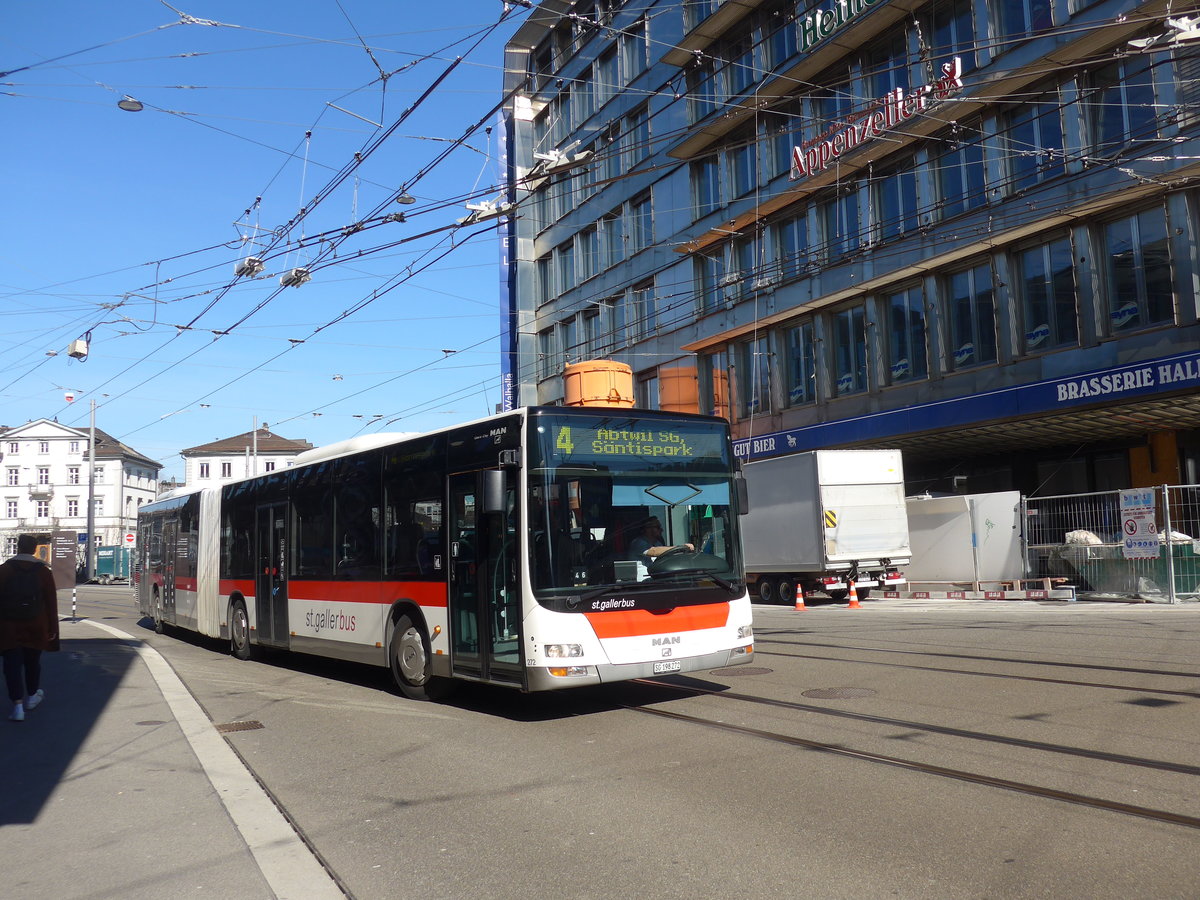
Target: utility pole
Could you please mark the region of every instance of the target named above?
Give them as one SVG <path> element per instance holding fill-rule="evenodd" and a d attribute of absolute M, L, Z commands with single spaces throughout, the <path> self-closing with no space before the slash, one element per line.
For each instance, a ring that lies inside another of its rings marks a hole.
<path fill-rule="evenodd" d="M 93 398 L 90 403 L 89 463 L 88 472 L 87 531 L 87 539 L 85 571 L 85 581 L 89 580 L 95 575 L 95 543 L 94 539 L 95 519 L 95 448 L 96 444 L 95 427 L 95 419 L 96 403 Z"/>

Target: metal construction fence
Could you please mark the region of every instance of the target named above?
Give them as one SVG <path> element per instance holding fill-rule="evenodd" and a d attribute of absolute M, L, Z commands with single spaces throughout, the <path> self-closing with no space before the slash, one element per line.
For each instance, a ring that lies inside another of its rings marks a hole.
<path fill-rule="evenodd" d="M 1171 603 L 1200 599 L 1200 485 L 1162 486 L 1132 490 L 1029 498 L 1022 498 L 1027 574 L 1029 578 L 1050 578 L 1053 583 L 1073 586 L 1079 594 L 1108 595 Z"/>

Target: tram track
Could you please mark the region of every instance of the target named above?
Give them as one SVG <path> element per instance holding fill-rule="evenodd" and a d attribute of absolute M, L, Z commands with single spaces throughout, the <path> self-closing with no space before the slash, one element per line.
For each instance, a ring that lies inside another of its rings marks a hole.
<path fill-rule="evenodd" d="M 1027 783 L 849 748 L 842 746 L 678 712 L 642 706 L 627 705 L 628 710 L 662 718 L 857 760 L 1004 790 L 1018 793 L 1194 829 L 1200 829 L 1200 818 Z M 663 682 L 646 681 L 658 687 L 671 686 Z"/>

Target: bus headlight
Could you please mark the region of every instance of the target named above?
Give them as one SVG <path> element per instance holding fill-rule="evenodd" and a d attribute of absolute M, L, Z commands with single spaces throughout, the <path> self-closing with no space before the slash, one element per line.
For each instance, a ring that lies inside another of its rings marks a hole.
<path fill-rule="evenodd" d="M 546 657 L 551 658 L 574 658 L 583 656 L 582 646 L 578 644 L 547 644 L 544 648 Z"/>
<path fill-rule="evenodd" d="M 752 625 L 743 625 L 738 628 L 738 639 L 748 639 L 753 637 L 753 629 Z"/>

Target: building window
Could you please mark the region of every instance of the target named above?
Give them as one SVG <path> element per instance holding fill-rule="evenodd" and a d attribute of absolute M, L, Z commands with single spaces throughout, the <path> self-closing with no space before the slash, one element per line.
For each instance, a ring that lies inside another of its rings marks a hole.
<path fill-rule="evenodd" d="M 758 79 L 754 55 L 754 41 L 751 33 L 746 33 L 729 41 L 724 50 L 719 55 L 723 62 L 722 73 L 725 96 L 743 95 Z"/>
<path fill-rule="evenodd" d="M 625 150 L 625 168 L 631 169 L 648 156 L 650 151 L 650 126 L 647 106 L 643 105 L 629 114 L 625 121 L 625 131 L 623 139 Z"/>
<path fill-rule="evenodd" d="M 892 384 L 926 378 L 928 374 L 928 359 L 926 337 L 926 319 L 923 292 L 919 287 L 914 287 L 886 296 L 883 301 L 887 307 L 888 323 L 887 361 L 889 380 Z"/>
<path fill-rule="evenodd" d="M 629 225 L 627 230 L 629 246 L 628 251 L 632 254 L 649 247 L 653 243 L 652 224 L 651 197 L 649 193 L 637 197 L 631 201 L 629 209 Z"/>
<path fill-rule="evenodd" d="M 852 188 L 848 188 L 821 204 L 819 210 L 823 232 L 823 248 L 827 262 L 838 262 L 842 257 L 859 251 L 860 239 L 857 192 Z"/>
<path fill-rule="evenodd" d="M 738 349 L 738 364 L 740 395 L 740 414 L 743 418 L 770 412 L 771 408 L 770 389 L 770 378 L 771 362 L 767 335 L 763 335 L 740 345 Z"/>
<path fill-rule="evenodd" d="M 50 502 L 47 500 L 36 501 L 36 515 L 38 519 L 48 518 L 50 515 Z"/>
<path fill-rule="evenodd" d="M 1026 353 L 1075 344 L 1078 336 L 1076 302 L 1076 289 L 1070 240 L 1065 238 L 1016 254 L 1016 265 L 1023 303 L 1024 348 Z"/>
<path fill-rule="evenodd" d="M 836 395 L 841 396 L 865 391 L 867 386 L 866 336 L 864 307 L 856 305 L 832 313 L 830 319 L 833 341 L 834 387 Z"/>
<path fill-rule="evenodd" d="M 80 452 L 80 441 L 70 441 L 69 444 L 69 452 L 72 454 L 76 454 Z"/>
<path fill-rule="evenodd" d="M 6 514 L 7 518 L 17 518 L 18 514 L 18 501 L 14 499 L 6 499 Z"/>
<path fill-rule="evenodd" d="M 67 503 L 67 517 L 77 517 L 79 514 L 79 500 L 76 498 L 68 498 Z"/>
<path fill-rule="evenodd" d="M 910 87 L 908 64 L 907 31 L 901 28 L 894 31 L 887 37 L 876 43 L 864 55 L 862 61 L 867 90 L 867 96 L 876 100 L 884 97 L 895 88 L 902 88 L 907 95 Z"/>
<path fill-rule="evenodd" d="M 599 243 L 597 227 L 593 225 L 581 231 L 578 236 L 578 276 L 581 281 L 588 279 L 600 271 L 599 260 Z"/>
<path fill-rule="evenodd" d="M 1004 37 L 1026 38 L 1033 32 L 1044 30 L 1053 27 L 1051 0 L 1000 0 L 989 6 L 996 19 L 996 31 L 999 36 Z M 1002 44 L 1000 50 L 1006 49 L 1007 45 Z"/>
<path fill-rule="evenodd" d="M 614 97 L 619 89 L 619 80 L 617 54 L 615 49 L 610 49 L 601 55 L 597 65 L 594 85 L 595 107 L 598 110 Z"/>
<path fill-rule="evenodd" d="M 651 409 L 661 409 L 660 385 L 657 373 L 652 370 L 647 374 L 639 377 L 636 385 L 637 403 L 640 408 Z"/>
<path fill-rule="evenodd" d="M 37 485 L 50 485 L 50 471 L 48 467 L 37 467 Z"/>
<path fill-rule="evenodd" d="M 647 42 L 646 23 L 643 18 L 622 30 L 620 42 L 622 74 L 626 85 L 632 81 L 646 69 L 647 61 Z"/>
<path fill-rule="evenodd" d="M 727 353 L 722 350 L 699 357 L 699 377 L 700 409 L 704 413 L 729 419 L 730 414 L 729 401 L 729 379 Z"/>
<path fill-rule="evenodd" d="M 950 146 L 935 159 L 935 166 L 942 219 L 947 219 L 983 205 L 986 201 L 983 153 L 977 128 L 964 128 L 943 136 L 943 141 Z"/>
<path fill-rule="evenodd" d="M 559 343 L 563 352 L 563 366 L 583 359 L 578 342 L 578 332 L 575 317 L 571 316 L 559 323 Z"/>
<path fill-rule="evenodd" d="M 993 282 L 990 265 L 984 264 L 949 276 L 945 283 L 951 366 L 955 370 L 997 362 L 996 318 Z"/>
<path fill-rule="evenodd" d="M 755 134 L 752 130 L 738 132 L 727 151 L 730 191 L 731 197 L 740 197 L 754 190 L 758 185 L 759 178 L 758 167 L 758 149 Z"/>
<path fill-rule="evenodd" d="M 781 278 L 786 281 L 799 277 L 808 264 L 807 218 L 803 213 L 779 222 L 773 226 L 776 262 Z"/>
<path fill-rule="evenodd" d="M 688 93 L 688 116 L 691 123 L 699 121 L 718 109 L 719 103 L 716 78 L 711 60 L 705 59 L 700 61 L 688 71 L 686 78 Z"/>
<path fill-rule="evenodd" d="M 720 174 L 719 160 L 715 155 L 691 163 L 692 194 L 696 217 L 700 218 L 718 209 L 721 205 Z"/>
<path fill-rule="evenodd" d="M 768 57 L 766 68 L 771 69 L 777 69 L 798 52 L 798 40 L 797 19 L 795 15 L 789 15 L 784 11 L 776 11 L 776 17 L 781 20 L 782 24 L 767 35 L 764 46 Z M 768 29 L 772 23 L 767 24 Z"/>
<path fill-rule="evenodd" d="M 205 462 L 201 462 L 199 465 L 199 473 L 198 477 L 202 479 L 207 479 L 210 477 L 209 468 L 209 463 Z"/>
<path fill-rule="evenodd" d="M 620 263 L 625 257 L 622 223 L 619 211 L 606 216 L 600 220 L 600 225 L 604 268 L 611 267 Z"/>
<path fill-rule="evenodd" d="M 800 132 L 803 119 L 802 101 L 795 99 L 787 102 L 774 110 L 762 114 L 767 124 L 767 133 L 770 143 L 771 176 L 791 174 L 793 163 L 793 149 L 802 142 Z"/>
<path fill-rule="evenodd" d="M 598 306 L 592 305 L 582 312 L 582 319 L 580 340 L 588 359 L 599 357 L 602 344 L 600 331 L 601 326 Z"/>
<path fill-rule="evenodd" d="M 1158 207 L 1105 225 L 1103 231 L 1106 262 L 1109 327 L 1111 333 L 1163 324 L 1171 324 L 1174 320 L 1174 293 L 1167 225 L 1164 208 Z"/>
<path fill-rule="evenodd" d="M 1157 123 L 1153 80 L 1150 54 L 1129 57 L 1093 70 L 1090 77 L 1091 83 L 1086 102 L 1092 134 L 1093 147 L 1097 155 L 1117 154 L 1134 142 L 1157 139 Z"/>
<path fill-rule="evenodd" d="M 264 464 L 264 472 L 272 472 L 276 470 L 276 461 L 266 461 Z"/>
<path fill-rule="evenodd" d="M 68 466 L 67 484 L 77 485 L 80 484 L 80 467 L 76 466 Z"/>
<path fill-rule="evenodd" d="M 548 253 L 536 260 L 538 305 L 544 305 L 550 302 L 554 296 L 554 284 L 552 264 L 552 255 Z"/>
<path fill-rule="evenodd" d="M 726 270 L 723 247 L 710 248 L 707 252 L 697 254 L 694 260 L 696 309 L 697 315 L 705 315 L 715 311 L 720 307 L 723 298 L 722 285 Z"/>
<path fill-rule="evenodd" d="M 10 486 L 19 486 L 20 483 L 19 468 L 7 468 L 7 484 Z"/>
<path fill-rule="evenodd" d="M 17 454 L 19 450 L 19 442 L 8 442 L 7 447 L 7 454 Z"/>
<path fill-rule="evenodd" d="M 227 478 L 232 477 L 232 462 L 221 462 L 221 478 Z"/>
<path fill-rule="evenodd" d="M 47 441 L 39 441 L 39 454 L 46 454 L 50 452 L 50 443 Z"/>
<path fill-rule="evenodd" d="M 653 281 L 651 280 L 639 284 L 633 287 L 630 296 L 631 311 L 632 315 L 631 322 L 632 340 L 643 340 L 653 335 L 657 328 L 657 312 Z"/>
<path fill-rule="evenodd" d="M 554 339 L 555 333 L 553 327 L 539 332 L 538 337 L 538 364 L 537 379 L 542 380 L 552 377 L 555 373 L 555 359 L 556 353 Z"/>
<path fill-rule="evenodd" d="M 697 26 L 716 11 L 724 0 L 683 0 L 685 28 L 690 31 Z"/>
<path fill-rule="evenodd" d="M 594 95 L 591 69 L 587 68 L 582 71 L 574 83 L 574 113 L 576 124 L 582 124 L 595 112 L 594 101 Z"/>
<path fill-rule="evenodd" d="M 1037 101 L 1021 105 L 1009 113 L 1003 138 L 1006 142 L 1010 192 L 1017 192 L 1063 173 L 1065 157 L 1062 119 L 1059 94 L 1056 87 Z"/>
<path fill-rule="evenodd" d="M 958 57 L 964 74 L 976 68 L 976 33 L 973 16 L 974 0 L 952 0 L 948 2 L 929 4 L 924 16 L 923 34 L 926 41 L 930 42 L 930 62 L 933 73 L 940 73 L 942 65 Z"/>
<path fill-rule="evenodd" d="M 557 267 L 557 281 L 560 295 L 564 294 L 576 286 L 574 251 L 574 241 L 568 241 L 558 246 L 555 254 Z"/>
<path fill-rule="evenodd" d="M 603 314 L 602 327 L 606 327 L 607 346 L 611 351 L 615 351 L 625 346 L 626 336 L 626 318 L 625 299 L 623 294 L 605 299 L 601 303 Z"/>
<path fill-rule="evenodd" d="M 814 327 L 811 319 L 789 329 L 786 333 L 786 344 L 787 360 L 785 372 L 788 405 L 795 406 L 815 402 L 816 398 L 816 367 Z"/>
<path fill-rule="evenodd" d="M 101 496 L 94 498 L 94 504 L 93 502 L 94 515 L 98 517 L 103 516 L 104 512 L 104 498 Z M 97 534 L 97 538 L 101 537 Z"/>
<path fill-rule="evenodd" d="M 906 164 L 879 177 L 874 186 L 874 211 L 878 236 L 881 241 L 893 240 L 915 231 L 918 224 L 916 174 L 914 162 L 910 159 Z"/>

